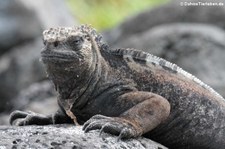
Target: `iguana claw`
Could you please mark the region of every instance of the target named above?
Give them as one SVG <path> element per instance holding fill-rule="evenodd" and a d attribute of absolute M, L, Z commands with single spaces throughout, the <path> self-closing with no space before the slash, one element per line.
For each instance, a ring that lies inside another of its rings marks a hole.
<path fill-rule="evenodd" d="M 119 136 L 117 140 L 123 139 L 126 138 L 130 138 L 139 136 L 140 132 L 138 134 L 138 132 L 132 124 L 127 122 L 127 121 L 121 118 L 117 117 L 108 117 L 100 115 L 95 115 L 97 116 L 94 116 L 90 119 L 84 124 L 83 129 L 86 132 L 88 132 L 92 130 L 100 129 L 100 133 L 99 135 L 101 136 L 103 132 L 109 133 L 114 135 L 118 135 Z"/>

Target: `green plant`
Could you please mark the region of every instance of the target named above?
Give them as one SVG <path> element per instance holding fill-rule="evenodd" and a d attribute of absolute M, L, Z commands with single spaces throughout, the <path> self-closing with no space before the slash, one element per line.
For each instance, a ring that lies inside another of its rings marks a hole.
<path fill-rule="evenodd" d="M 117 24 L 130 15 L 134 15 L 134 14 L 139 12 L 144 9 L 146 9 L 166 2 L 169 0 L 67 0 L 69 6 L 73 13 L 73 14 L 77 20 L 81 23 L 90 24 L 92 25 L 99 30 L 111 27 Z"/>

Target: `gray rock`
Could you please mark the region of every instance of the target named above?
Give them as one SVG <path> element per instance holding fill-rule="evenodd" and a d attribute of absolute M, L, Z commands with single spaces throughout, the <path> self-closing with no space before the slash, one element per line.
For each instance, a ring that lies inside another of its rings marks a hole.
<path fill-rule="evenodd" d="M 7 113 L 0 113 L 0 125 L 9 125 L 9 114 Z"/>
<path fill-rule="evenodd" d="M 28 126 L 20 127 L 4 126 L 0 126 L 0 148 L 74 148 L 81 149 L 85 148 L 90 149 L 117 149 L 121 148 L 126 149 L 165 149 L 167 148 L 155 142 L 145 138 L 131 139 L 117 142 L 117 137 L 104 133 L 99 138 L 99 130 L 95 130 L 88 133 L 83 133 L 81 126 L 65 125 L 57 125 L 53 126 Z"/>
<path fill-rule="evenodd" d="M 49 115 L 53 114 L 57 111 L 59 107 L 57 102 L 57 98 L 56 96 L 52 96 L 52 97 L 45 98 L 41 100 L 30 101 L 29 104 L 28 104 L 21 109 L 23 111 L 33 111 L 33 112 L 45 115 Z M 18 107 L 17 111 L 19 109 Z M 46 108 L 43 108 L 44 107 Z"/>
<path fill-rule="evenodd" d="M 74 18 L 74 17 L 67 7 L 65 0 L 51 0 L 45 1 L 47 0 L 40 0 L 36 1 L 32 0 L 17 0 L 19 1 L 28 9 L 30 9 L 34 11 L 38 18 L 41 24 L 43 29 L 46 29 L 51 27 L 64 26 L 72 26 L 78 24 Z"/>
<path fill-rule="evenodd" d="M 31 111 L 42 114 L 51 114 L 55 112 L 58 108 L 57 101 L 57 94 L 52 83 L 48 80 L 46 80 L 44 81 L 38 82 L 31 84 L 28 88 L 22 89 L 16 98 L 12 100 L 13 110 Z M 49 107 L 47 108 L 43 108 L 43 106 L 45 107 Z"/>
<path fill-rule="evenodd" d="M 113 46 L 116 47 L 133 48 L 142 49 L 142 50 L 153 54 L 163 58 L 176 64 L 199 78 L 211 86 L 223 96 L 225 97 L 225 64 L 224 66 L 225 58 L 225 34 L 224 30 L 214 26 L 202 24 L 186 23 L 177 23 L 179 24 L 160 25 L 162 26 L 155 27 L 143 33 L 134 35 L 122 40 Z"/>
<path fill-rule="evenodd" d="M 7 53 L 0 57 L 0 107 L 0 111 L 2 111 L 8 109 L 11 103 L 10 100 L 16 96 L 19 92 L 19 91 L 28 86 L 34 82 L 40 81 L 44 79 L 46 79 L 46 75 L 43 64 L 39 61 L 41 49 L 43 48 L 41 39 L 37 39 L 37 40 L 16 48 Z"/>
<path fill-rule="evenodd" d="M 187 22 L 211 24 L 218 26 L 224 29 L 225 29 L 225 3 L 224 0 L 174 0 L 164 5 L 160 6 L 159 7 L 147 10 L 132 17 L 128 18 L 122 23 L 113 29 L 110 30 L 103 33 L 106 40 L 108 42 L 111 44 L 115 44 L 121 40 L 126 38 L 132 35 L 147 31 L 148 30 L 153 27 L 158 25 L 172 23 Z M 222 2 L 224 5 L 222 6 L 181 6 L 180 3 L 182 2 Z"/>
<path fill-rule="evenodd" d="M 52 84 L 49 80 L 44 80 L 46 81 L 43 81 L 31 84 L 28 88 L 22 89 L 16 97 L 12 99 L 11 103 L 12 109 L 9 111 L 5 111 L 7 112 L 0 113 L 0 125 L 9 125 L 9 113 L 10 113 L 15 110 L 28 111 L 32 111 L 36 113 L 45 114 L 43 115 L 48 115 L 52 114 L 56 112 L 58 108 L 56 91 L 55 90 Z"/>
<path fill-rule="evenodd" d="M 37 18 L 33 11 L 27 9 L 17 1 L 15 0 L 3 0 L 1 1 L 0 2 L 0 55 L 12 47 L 20 43 L 22 43 L 27 41 L 33 39 L 38 36 L 41 35 L 41 28 L 40 23 Z"/>
<path fill-rule="evenodd" d="M 46 79 L 46 74 L 45 74 L 43 66 L 41 62 L 39 62 L 40 52 L 43 47 L 43 44 L 40 36 L 43 30 L 52 26 L 71 26 L 77 23 L 69 12 L 67 8 L 64 0 L 50 0 L 46 2 L 45 0 L 34 1 L 32 0 L 11 0 L 9 1 L 0 1 L 0 11 L 2 14 L 0 15 L 0 48 L 2 50 L 10 48 L 10 52 L 6 53 L 0 57 L 0 112 L 7 110 L 13 107 L 11 102 L 14 98 L 22 89 L 27 88 L 30 84 Z M 1 21 L 1 18 L 5 19 L 5 21 Z M 3 49 L 1 45 L 5 45 Z M 21 42 L 25 40 L 28 42 Z M 9 46 L 5 46 L 6 43 Z"/>

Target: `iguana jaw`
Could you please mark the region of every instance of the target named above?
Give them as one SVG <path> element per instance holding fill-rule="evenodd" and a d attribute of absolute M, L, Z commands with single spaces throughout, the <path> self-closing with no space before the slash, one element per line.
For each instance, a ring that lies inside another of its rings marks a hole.
<path fill-rule="evenodd" d="M 42 62 L 46 64 L 49 63 L 56 63 L 69 62 L 73 62 L 77 59 L 79 59 L 79 56 L 75 53 L 77 52 L 69 51 L 64 51 L 58 52 L 60 51 L 53 51 L 45 50 L 41 52 L 41 58 Z"/>

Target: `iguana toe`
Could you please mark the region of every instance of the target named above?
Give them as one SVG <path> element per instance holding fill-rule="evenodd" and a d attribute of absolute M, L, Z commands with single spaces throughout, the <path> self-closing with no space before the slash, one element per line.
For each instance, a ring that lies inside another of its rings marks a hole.
<path fill-rule="evenodd" d="M 100 115 L 93 117 L 84 124 L 83 129 L 86 132 L 88 132 L 92 130 L 100 129 L 100 136 L 103 132 L 108 133 L 115 135 L 119 135 L 118 139 L 128 138 L 140 136 L 138 132 L 132 124 L 127 122 L 121 118 L 115 117 L 98 116 Z"/>

